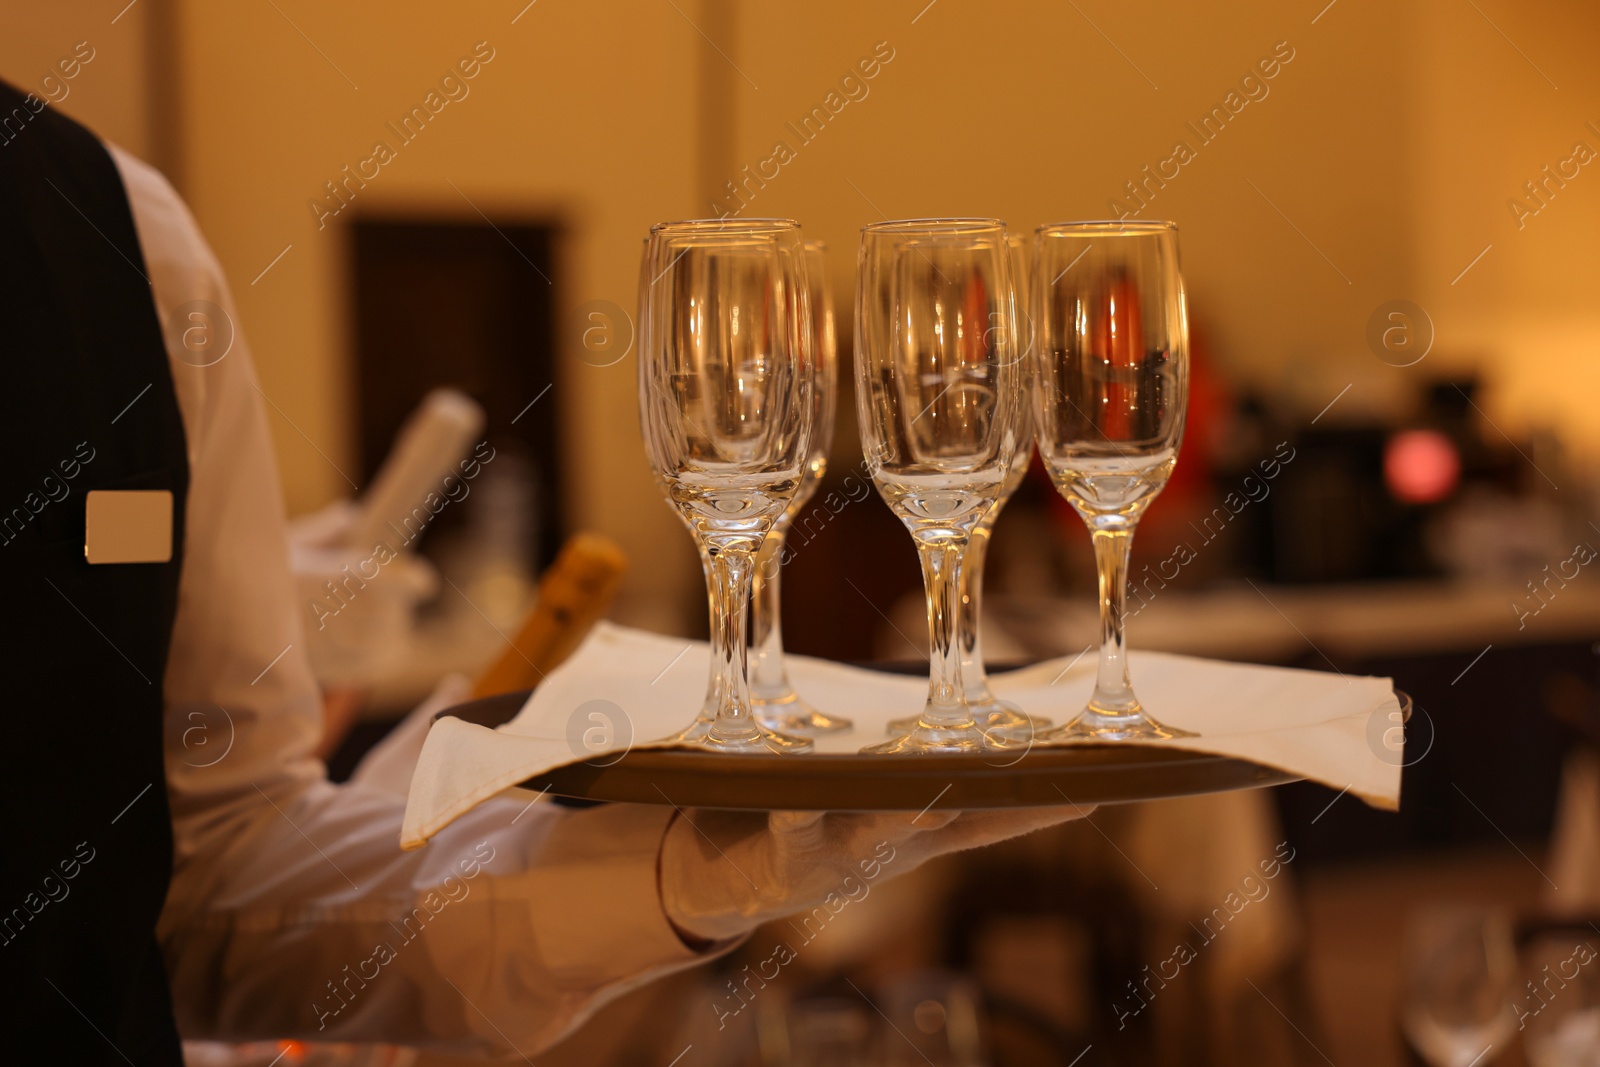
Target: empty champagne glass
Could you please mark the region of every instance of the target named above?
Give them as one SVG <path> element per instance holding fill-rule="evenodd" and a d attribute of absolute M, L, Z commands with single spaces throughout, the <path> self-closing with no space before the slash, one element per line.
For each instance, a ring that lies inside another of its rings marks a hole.
<path fill-rule="evenodd" d="M 805 364 L 814 376 L 814 427 L 810 456 L 803 471 L 801 483 L 791 504 L 774 524 L 762 546 L 754 573 L 751 627 L 751 697 L 758 722 L 770 729 L 808 734 L 850 729 L 851 720 L 818 712 L 799 697 L 786 673 L 782 643 L 780 582 L 788 529 L 801 510 L 815 493 L 825 473 L 833 433 L 837 379 L 837 352 L 833 303 L 825 269 L 826 246 L 820 241 L 807 241 L 804 246 L 809 282 L 812 319 L 812 357 Z"/>
<path fill-rule="evenodd" d="M 1504 1047 L 1518 1027 L 1515 1013 L 1517 962 L 1510 921 L 1503 913 L 1453 905 L 1414 916 L 1407 930 L 1408 973 L 1400 1022 L 1410 1045 L 1432 1067 L 1470 1067 L 1493 1060 L 1488 1051 Z"/>
<path fill-rule="evenodd" d="M 1140 515 L 1165 485 L 1176 462 L 1186 411 L 1188 378 L 1188 331 L 1175 225 L 1165 222 L 1087 222 L 1046 225 L 1036 231 L 1034 311 L 1037 349 L 1034 426 L 1039 452 L 1056 486 L 1089 527 L 1096 557 L 1101 624 L 1101 643 L 1096 687 L 1084 711 L 1069 723 L 1037 738 L 1049 742 L 1083 739 L 1168 738 L 1193 735 L 1158 722 L 1144 712 L 1129 681 L 1124 630 L 1126 587 L 1131 541 Z"/>
<path fill-rule="evenodd" d="M 695 723 L 696 727 L 707 728 L 714 722 L 721 700 L 718 686 L 714 682 L 708 688 Z M 641 308 L 647 312 L 646 291 L 652 274 L 650 266 L 650 239 L 647 235 L 641 242 L 642 247 L 639 271 L 639 289 Z M 711 560 L 705 545 L 699 538 L 695 537 L 695 545 L 701 562 L 703 574 L 709 588 L 714 580 Z M 648 315 L 642 313 L 637 328 L 637 348 L 642 353 L 647 350 Z M 656 480 L 663 492 L 670 494 L 670 487 L 657 473 Z"/>
<path fill-rule="evenodd" d="M 985 737 L 971 715 L 963 685 L 959 633 L 961 563 L 973 533 L 1000 494 L 1020 446 L 1019 423 L 1025 371 L 1015 346 L 1015 315 L 1004 224 L 998 220 L 954 219 L 878 223 L 864 228 L 858 263 L 855 357 L 859 422 L 868 469 L 881 495 L 910 531 L 920 556 L 926 588 L 930 641 L 930 681 L 927 701 L 914 727 L 900 738 L 862 750 L 869 753 L 977 752 L 997 739 Z"/>
<path fill-rule="evenodd" d="M 962 668 L 967 698 L 976 722 L 988 733 L 999 732 L 1025 740 L 1052 725 L 1047 718 L 1026 715 L 1013 704 L 997 699 L 989 686 L 981 639 L 982 591 L 987 552 L 994 526 L 1003 507 L 1020 485 L 1031 462 L 1033 450 L 1029 404 L 1025 401 L 1019 414 L 1019 446 L 1001 492 L 992 508 L 976 527 L 962 570 Z M 1032 367 L 1035 335 L 1032 319 L 1032 266 L 1030 242 L 1019 236 L 1008 236 L 1008 248 L 1016 306 L 1016 336 L 1019 362 L 1026 368 Z"/>
<path fill-rule="evenodd" d="M 969 709 L 978 727 L 986 734 L 999 733 L 1003 739 L 1025 741 L 1051 725 L 1049 719 L 1027 715 L 1011 703 L 999 700 L 990 689 L 981 641 L 982 594 L 987 550 L 999 513 L 1024 478 L 1034 453 L 1027 402 L 1019 410 L 1018 449 L 995 503 L 974 529 L 961 570 L 961 608 L 959 630 L 962 678 Z M 1028 309 L 1031 271 L 1031 243 L 1021 236 L 1009 236 L 1007 241 L 1017 314 L 1018 357 L 1026 368 L 1031 358 L 1033 338 L 1031 315 Z M 891 720 L 887 730 L 893 735 L 913 729 L 916 717 Z"/>
<path fill-rule="evenodd" d="M 705 220 L 653 226 L 647 254 L 648 274 L 641 297 L 640 410 L 645 447 L 655 476 L 700 546 L 706 564 L 711 618 L 711 666 L 707 700 L 715 716 L 701 715 L 672 741 L 721 751 L 808 751 L 811 741 L 766 729 L 755 720 L 748 691 L 747 620 L 755 558 L 768 531 L 794 498 L 810 453 L 814 419 L 813 376 L 806 370 L 811 328 L 805 257 L 798 224 L 787 220 Z"/>

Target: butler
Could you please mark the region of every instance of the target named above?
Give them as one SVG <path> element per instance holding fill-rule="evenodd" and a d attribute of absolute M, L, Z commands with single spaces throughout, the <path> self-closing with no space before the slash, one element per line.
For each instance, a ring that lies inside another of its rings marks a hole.
<path fill-rule="evenodd" d="M 0 859 L 0 1035 L 30 1063 L 178 1065 L 180 1031 L 195 1038 L 378 1041 L 528 1056 L 553 1043 L 611 996 L 732 946 L 759 922 L 816 906 L 881 841 L 895 851 L 894 876 L 941 852 L 986 843 L 1069 817 L 1067 812 L 719 817 L 698 825 L 671 809 L 617 804 L 577 811 L 499 797 L 473 810 L 416 853 L 397 847 L 405 797 L 371 784 L 330 785 L 316 757 L 322 704 L 307 661 L 288 568 L 285 523 L 260 395 L 243 335 L 197 359 L 183 344 L 193 306 L 236 319 L 225 281 L 186 208 L 158 174 L 47 107 L 0 149 L 0 514 L 25 513 L 0 544 L 7 622 L 0 660 L 5 697 L 0 796 L 7 829 Z M 208 722 L 227 734 L 197 756 L 193 732 Z M 24 105 L 24 95 L 0 82 L 0 115 Z"/>

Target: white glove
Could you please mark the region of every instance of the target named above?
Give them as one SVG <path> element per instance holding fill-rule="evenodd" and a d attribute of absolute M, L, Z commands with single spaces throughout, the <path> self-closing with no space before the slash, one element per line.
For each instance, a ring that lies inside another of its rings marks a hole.
<path fill-rule="evenodd" d="M 290 523 L 290 560 L 310 658 L 317 681 L 325 686 L 370 686 L 402 663 L 411 637 L 416 604 L 434 595 L 440 582 L 432 564 L 408 551 L 395 552 L 384 546 L 350 544 L 360 513 L 356 505 L 341 501 Z"/>
<path fill-rule="evenodd" d="M 837 911 L 845 901 L 862 899 L 873 884 L 910 872 L 936 856 L 996 843 L 1086 815 L 1094 809 L 1077 806 L 972 812 L 870 813 L 687 811 L 672 822 L 663 841 L 660 865 L 661 896 L 668 919 L 687 938 L 717 941 L 742 935 L 762 923 L 819 907 Z"/>

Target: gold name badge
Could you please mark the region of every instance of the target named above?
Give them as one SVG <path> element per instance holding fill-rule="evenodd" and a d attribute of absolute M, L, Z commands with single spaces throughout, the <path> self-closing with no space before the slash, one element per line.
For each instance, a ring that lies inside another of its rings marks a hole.
<path fill-rule="evenodd" d="M 86 499 L 85 556 L 89 564 L 143 563 L 162 563 L 170 560 L 172 553 L 173 497 L 169 490 L 96 490 L 88 493 Z"/>

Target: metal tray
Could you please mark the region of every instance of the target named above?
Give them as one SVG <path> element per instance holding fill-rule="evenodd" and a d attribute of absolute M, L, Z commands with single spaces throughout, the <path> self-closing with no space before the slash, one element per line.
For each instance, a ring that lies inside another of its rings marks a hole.
<path fill-rule="evenodd" d="M 1146 745 L 1086 744 L 1032 748 L 1016 754 L 948 755 L 920 757 L 849 755 L 730 755 L 687 750 L 641 749 L 557 768 L 519 784 L 524 788 L 581 801 L 604 801 L 747 810 L 806 810 L 921 811 L 936 805 L 944 809 L 986 809 L 1074 804 L 1107 804 L 1266 787 L 1299 780 L 1296 775 L 1239 759 Z M 440 713 L 492 728 L 510 720 L 527 700 L 528 690 L 474 701 Z M 1409 720 L 1412 700 L 1396 689 L 1403 716 Z"/>

